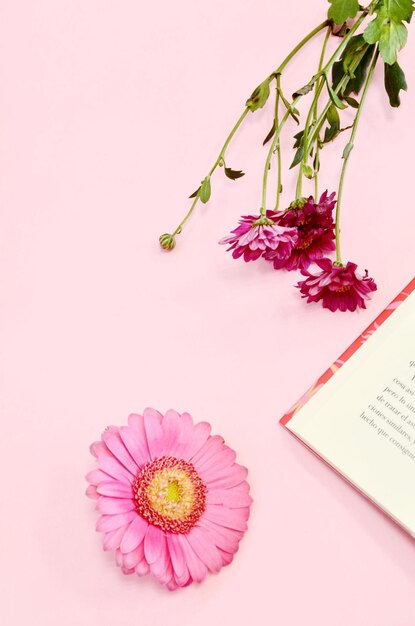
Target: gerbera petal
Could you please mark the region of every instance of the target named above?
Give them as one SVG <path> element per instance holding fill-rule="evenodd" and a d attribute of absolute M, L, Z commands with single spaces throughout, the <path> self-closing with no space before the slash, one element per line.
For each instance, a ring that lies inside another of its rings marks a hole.
<path fill-rule="evenodd" d="M 152 563 L 150 567 L 151 571 L 162 584 L 165 584 L 170 581 L 173 576 L 173 572 L 166 540 L 162 542 L 161 550 L 158 557 L 154 563 Z"/>
<path fill-rule="evenodd" d="M 189 444 L 193 436 L 194 426 L 192 418 L 189 413 L 184 413 L 180 415 L 180 430 L 178 440 L 176 444 L 174 452 L 177 457 L 182 459 L 184 451 Z"/>
<path fill-rule="evenodd" d="M 196 555 L 201 559 L 210 571 L 217 572 L 221 569 L 222 561 L 216 546 L 209 532 L 199 527 L 195 526 L 186 536 L 188 541 Z"/>
<path fill-rule="evenodd" d="M 167 544 L 173 568 L 176 577 L 177 577 L 178 582 L 184 579 L 184 583 L 188 578 L 189 574 L 184 553 L 181 545 L 176 535 L 172 534 L 167 535 Z"/>
<path fill-rule="evenodd" d="M 222 449 L 211 457 L 199 462 L 197 465 L 197 469 L 200 473 L 203 480 L 210 481 L 220 477 L 221 474 L 224 469 L 232 466 L 236 459 L 236 455 L 234 451 L 222 445 Z"/>
<path fill-rule="evenodd" d="M 118 529 L 122 526 L 127 526 L 138 514 L 134 511 L 128 511 L 130 512 L 113 515 L 101 515 L 98 519 L 96 526 L 96 530 L 100 532 L 107 532 Z"/>
<path fill-rule="evenodd" d="M 104 496 L 100 496 L 96 504 L 96 508 L 100 513 L 114 515 L 114 514 L 125 513 L 135 509 L 135 503 L 130 499 L 113 498 Z"/>
<path fill-rule="evenodd" d="M 97 499 L 98 497 L 97 488 L 93 485 L 89 485 L 86 490 L 85 493 L 86 495 L 92 499 Z"/>
<path fill-rule="evenodd" d="M 127 450 L 119 434 L 120 433 L 116 433 L 106 432 L 102 435 L 102 438 L 108 448 L 112 453 L 117 460 L 128 470 L 134 475 L 137 471 L 137 464 L 136 464 Z"/>
<path fill-rule="evenodd" d="M 183 550 L 186 559 L 186 563 L 191 577 L 195 582 L 201 582 L 206 577 L 208 569 L 204 563 L 195 553 L 189 543 L 185 535 L 178 535 L 178 540 Z"/>
<path fill-rule="evenodd" d="M 247 469 L 244 467 L 237 464 L 233 464 L 230 468 L 227 468 L 221 472 L 221 475 L 208 483 L 208 486 L 216 489 L 219 488 L 223 488 L 228 489 L 238 485 L 243 482 L 244 482 L 247 476 Z"/>
<path fill-rule="evenodd" d="M 137 515 L 135 519 L 131 522 L 126 531 L 120 546 L 121 552 L 124 554 L 136 549 L 143 541 L 147 530 L 148 524 L 141 516 Z"/>
<path fill-rule="evenodd" d="M 120 464 L 118 460 L 113 457 L 104 457 L 106 456 L 98 458 L 99 465 L 103 472 L 112 477 L 122 482 L 131 483 L 134 477 L 124 466 Z"/>
<path fill-rule="evenodd" d="M 198 468 L 202 466 L 207 462 L 220 451 L 223 449 L 224 445 L 223 438 L 217 435 L 209 437 L 202 447 L 190 458 L 191 462 Z"/>
<path fill-rule="evenodd" d="M 105 533 L 103 537 L 103 547 L 105 551 L 115 550 L 119 547 L 124 533 L 126 528 L 127 527 L 123 526 L 115 530 Z"/>
<path fill-rule="evenodd" d="M 234 556 L 234 553 L 231 554 L 221 549 L 219 549 L 219 552 L 221 556 L 223 565 L 226 566 L 230 564 L 233 560 Z"/>
<path fill-rule="evenodd" d="M 133 493 L 131 485 L 118 481 L 105 481 L 100 483 L 97 487 L 97 493 L 101 495 L 122 498 L 133 498 Z"/>
<path fill-rule="evenodd" d="M 229 508 L 240 508 L 249 507 L 252 503 L 252 499 L 249 494 L 230 489 L 217 489 L 219 490 L 209 489 L 206 497 L 206 501 L 208 504 L 223 505 Z"/>
<path fill-rule="evenodd" d="M 122 550 L 119 551 L 122 555 L 123 564 L 126 569 L 130 570 L 130 569 L 134 570 L 139 562 L 143 559 L 144 551 L 143 542 L 134 549 L 125 554 L 122 553 Z M 121 545 L 121 547 L 125 536 L 124 536 Z"/>
<path fill-rule="evenodd" d="M 245 508 L 231 509 L 214 505 L 207 505 L 203 515 L 206 519 L 228 528 L 243 531 L 247 530 L 247 520 L 249 516 L 249 509 Z"/>
<path fill-rule="evenodd" d="M 138 576 L 144 576 L 148 574 L 150 570 L 149 564 L 147 562 L 144 556 L 137 564 L 135 570 Z"/>
<path fill-rule="evenodd" d="M 100 482 L 109 480 L 108 474 L 104 473 L 103 471 L 96 469 L 91 471 L 86 475 L 86 480 L 92 485 L 97 486 Z"/>
<path fill-rule="evenodd" d="M 155 459 L 161 456 L 163 444 L 163 432 L 161 424 L 161 415 L 152 409 L 145 409 L 144 414 L 144 423 L 147 442 L 151 458 Z"/>
<path fill-rule="evenodd" d="M 155 526 L 149 525 L 147 529 L 146 534 L 144 540 L 144 552 L 146 560 L 150 564 L 155 562 L 159 556 L 162 549 L 162 544 L 165 539 L 163 532 Z"/>
<path fill-rule="evenodd" d="M 120 436 L 126 448 L 134 460 L 138 467 L 141 467 L 147 463 L 150 459 L 150 457 L 147 446 L 144 439 L 140 437 L 139 433 L 133 428 L 124 426 L 120 428 Z"/>
<path fill-rule="evenodd" d="M 200 422 L 194 426 L 192 437 L 188 445 L 184 449 L 182 453 L 184 459 L 188 460 L 192 458 L 200 449 L 204 444 L 210 435 L 211 429 L 210 425 L 206 422 Z"/>
<path fill-rule="evenodd" d="M 231 553 L 237 551 L 239 542 L 243 536 L 243 532 L 227 528 L 216 523 L 212 522 L 204 517 L 203 517 L 198 521 L 197 525 L 206 530 L 209 531 L 216 546 L 219 548 Z"/>
<path fill-rule="evenodd" d="M 172 410 L 168 410 L 165 415 L 162 422 L 163 437 L 163 441 L 162 454 L 168 456 L 174 455 L 175 450 L 177 443 L 179 439 L 180 431 L 180 415 L 176 411 Z"/>

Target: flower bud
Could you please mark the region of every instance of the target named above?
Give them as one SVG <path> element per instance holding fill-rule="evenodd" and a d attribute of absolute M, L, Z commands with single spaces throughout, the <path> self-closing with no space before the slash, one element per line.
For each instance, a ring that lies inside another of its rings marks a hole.
<path fill-rule="evenodd" d="M 264 106 L 268 99 L 270 92 L 269 79 L 267 79 L 256 88 L 247 101 L 246 105 L 251 111 L 255 111 L 260 108 L 264 107 Z"/>
<path fill-rule="evenodd" d="M 159 241 L 162 248 L 169 251 L 173 249 L 175 246 L 175 240 L 173 236 L 171 234 L 165 233 L 159 237 Z"/>

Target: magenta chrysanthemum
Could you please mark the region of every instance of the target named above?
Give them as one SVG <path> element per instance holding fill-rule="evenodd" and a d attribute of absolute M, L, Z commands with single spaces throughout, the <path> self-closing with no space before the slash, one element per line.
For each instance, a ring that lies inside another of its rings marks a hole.
<path fill-rule="evenodd" d="M 298 230 L 298 239 L 289 256 L 285 258 L 281 258 L 272 251 L 266 253 L 263 257 L 267 260 L 272 261 L 275 269 L 279 269 L 284 268 L 288 270 L 307 269 L 311 263 L 323 258 L 327 254 L 335 250 L 335 236 L 332 229 L 315 228 L 306 231 Z"/>
<path fill-rule="evenodd" d="M 143 416 L 134 414 L 128 417 L 128 426 L 110 427 L 103 433 L 101 440 L 92 444 L 91 451 L 99 466 L 86 476 L 90 484 L 86 494 L 97 500 L 96 508 L 101 514 L 97 523 L 97 530 L 103 533 L 104 550 L 114 550 L 117 563 L 125 574 L 136 573 L 141 576 L 151 573 L 170 590 L 203 580 L 209 571 L 216 572 L 231 562 L 247 526 L 251 502 L 246 469 L 235 463 L 235 452 L 225 445 L 221 436 L 211 436 L 209 424 L 205 422 L 194 424 L 190 415 L 169 410 L 164 416 L 152 409 L 145 409 Z"/>
<path fill-rule="evenodd" d="M 230 235 L 221 239 L 219 243 L 225 245 L 229 245 L 228 251 L 232 250 L 232 256 L 236 259 L 242 256 L 246 262 L 256 260 L 262 256 L 267 252 L 271 251 L 279 258 L 287 258 L 290 254 L 296 242 L 297 237 L 295 229 L 283 227 L 277 224 L 277 214 L 271 211 L 267 211 L 266 217 L 256 216 L 243 216 L 239 221 L 239 226 L 232 231 Z"/>
<path fill-rule="evenodd" d="M 364 276 L 357 274 L 357 264 L 348 262 L 346 266 L 338 266 L 333 264 L 331 260 L 327 259 L 322 259 L 316 262 L 322 271 L 316 274 L 314 274 L 302 269 L 302 274 L 307 277 L 304 281 L 300 281 L 297 286 L 300 290 L 302 297 L 307 298 L 307 302 L 317 302 L 322 301 L 323 307 L 329 309 L 333 312 L 337 310 L 344 311 L 348 310 L 354 311 L 358 308 L 366 308 L 365 301 L 370 298 L 370 294 L 377 289 L 375 281 L 368 276 L 367 269 Z"/>
<path fill-rule="evenodd" d="M 334 224 L 333 215 L 333 210 L 336 204 L 335 195 L 335 191 L 329 195 L 327 189 L 321 196 L 317 204 L 314 198 L 310 196 L 297 206 L 290 206 L 287 210 L 277 214 L 277 223 L 283 226 L 299 228 L 299 230 L 306 231 L 312 229 L 329 228 L 333 228 Z"/>
<path fill-rule="evenodd" d="M 321 196 L 317 204 L 312 196 L 291 206 L 286 210 L 276 214 L 276 221 L 280 226 L 294 228 L 296 233 L 296 242 L 289 255 L 283 258 L 277 255 L 271 250 L 264 253 L 264 258 L 272 262 L 275 269 L 283 268 L 288 270 L 307 269 L 313 263 L 335 250 L 335 242 L 333 214 L 333 209 L 335 205 L 334 192 L 330 196 L 326 190 Z"/>

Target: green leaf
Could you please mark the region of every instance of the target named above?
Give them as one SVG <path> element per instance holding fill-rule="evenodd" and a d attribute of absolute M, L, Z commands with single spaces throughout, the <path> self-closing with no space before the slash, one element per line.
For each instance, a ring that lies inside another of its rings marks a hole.
<path fill-rule="evenodd" d="M 359 107 L 359 103 L 357 100 L 350 96 L 344 96 L 344 100 L 353 108 L 357 109 Z"/>
<path fill-rule="evenodd" d="M 347 159 L 349 156 L 354 146 L 353 143 L 349 143 L 351 142 L 347 143 L 344 149 L 342 156 L 343 159 Z"/>
<path fill-rule="evenodd" d="M 208 202 L 211 196 L 211 188 L 210 177 L 206 177 L 202 182 L 200 190 L 200 198 L 201 202 L 205 204 L 206 203 Z"/>
<path fill-rule="evenodd" d="M 295 141 L 293 147 L 294 148 L 298 148 L 302 143 L 304 134 L 304 130 L 303 130 L 301 131 L 300 131 L 296 134 L 294 136 Z"/>
<path fill-rule="evenodd" d="M 329 0 L 331 5 L 328 11 L 328 15 L 329 19 L 333 20 L 337 24 L 342 24 L 349 18 L 354 18 L 359 10 L 359 4 L 358 0 Z"/>
<path fill-rule="evenodd" d="M 409 21 L 411 17 L 414 10 L 413 4 L 413 0 L 385 0 L 385 5 L 391 18 L 397 21 Z"/>
<path fill-rule="evenodd" d="M 390 22 L 383 27 L 382 34 L 380 38 L 379 45 L 380 54 L 385 63 L 392 65 L 397 62 L 397 54 L 406 44 L 408 32 L 406 26 L 402 23 Z"/>
<path fill-rule="evenodd" d="M 397 62 L 395 64 L 391 65 L 385 63 L 384 69 L 385 69 L 384 79 L 385 83 L 385 88 L 389 97 L 390 105 L 393 107 L 400 107 L 400 90 L 407 91 L 407 85 L 404 72 L 403 71 Z"/>
<path fill-rule="evenodd" d="M 199 188 L 190 195 L 189 198 L 190 199 L 194 198 L 199 195 L 199 193 L 201 188 L 199 185 Z"/>
<path fill-rule="evenodd" d="M 225 170 L 225 175 L 232 180 L 236 180 L 244 176 L 245 174 L 243 171 L 239 170 L 234 170 L 228 167 L 225 167 L 224 172 Z"/>
<path fill-rule="evenodd" d="M 325 134 L 324 136 L 323 143 L 327 143 L 333 140 L 339 134 L 340 130 L 340 117 L 337 109 L 334 104 L 331 104 L 327 112 L 326 119 L 329 125 L 325 130 Z"/>
<path fill-rule="evenodd" d="M 402 20 L 409 21 L 413 11 L 413 5 L 412 0 L 381 0 L 376 9 L 376 18 L 370 22 L 363 34 L 366 41 L 371 44 L 379 43 L 380 54 L 385 63 L 392 65 L 397 62 L 397 53 L 405 46 L 407 39 L 407 29 Z"/>
<path fill-rule="evenodd" d="M 365 84 L 368 68 L 372 60 L 375 48 L 375 45 L 369 45 L 359 64 L 355 67 L 354 72 L 354 77 L 349 80 L 345 89 L 344 90 L 344 94 L 348 96 L 352 93 L 359 94 L 364 84 Z"/>
<path fill-rule="evenodd" d="M 290 169 L 294 168 L 297 165 L 302 161 L 304 154 L 304 147 L 302 143 L 299 148 L 297 150 L 294 157 L 293 161 L 290 166 Z"/>
<path fill-rule="evenodd" d="M 314 83 L 309 83 L 299 89 L 292 94 L 292 98 L 294 99 L 300 96 L 303 96 L 309 93 L 313 89 L 314 85 Z"/>
<path fill-rule="evenodd" d="M 274 122 L 269 132 L 265 138 L 263 142 L 263 145 L 265 145 L 271 140 L 275 133 L 275 122 Z"/>
<path fill-rule="evenodd" d="M 347 105 L 343 103 L 339 96 L 336 93 L 333 89 L 330 83 L 329 76 L 325 75 L 327 87 L 329 94 L 330 98 L 335 106 L 340 109 L 344 109 L 347 108 Z"/>
<path fill-rule="evenodd" d="M 263 108 L 267 101 L 269 97 L 270 93 L 269 79 L 267 79 L 256 88 L 247 101 L 246 105 L 251 111 L 255 111 L 260 108 Z"/>

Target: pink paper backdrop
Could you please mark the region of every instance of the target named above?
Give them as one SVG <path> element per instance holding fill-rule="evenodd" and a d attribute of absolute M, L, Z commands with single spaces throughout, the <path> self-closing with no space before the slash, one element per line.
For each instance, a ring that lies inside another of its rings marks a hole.
<path fill-rule="evenodd" d="M 157 236 L 173 228 L 188 206 L 187 198 L 207 171 L 248 95 L 301 36 L 325 17 L 326 1 L 230 0 L 155 2 L 92 0 L 3 0 L 0 5 L 0 212 L 1 487 L 2 623 L 9 625 L 75 626 L 192 625 L 255 623 L 320 626 L 411 626 L 414 622 L 415 543 L 277 425 L 278 418 L 414 275 L 413 124 L 415 73 L 414 28 L 402 59 L 410 88 L 399 111 L 389 109 L 379 72 L 369 97 L 363 125 L 351 159 L 344 208 L 344 254 L 374 274 L 380 287 L 367 312 L 337 316 L 303 303 L 291 286 L 296 276 L 273 272 L 268 265 L 236 263 L 217 243 L 242 213 L 258 210 L 264 150 L 260 143 L 269 128 L 270 110 L 256 113 L 231 147 L 228 163 L 249 173 L 235 184 L 220 173 L 213 180 L 213 200 L 195 216 L 172 255 L 159 251 Z M 124 422 L 128 413 L 148 406 L 188 410 L 198 419 L 208 419 L 238 452 L 238 460 L 249 467 L 254 503 L 249 529 L 233 565 L 199 586 L 170 594 L 149 580 L 123 576 L 100 546 L 92 503 L 84 497 L 84 475 L 92 465 L 87 446 L 107 424 Z M 291 68 L 295 76 L 285 83 L 288 94 L 314 69 L 313 45 Z M 326 150 L 326 186 L 337 180 L 340 164 L 331 148 Z M 293 183 L 285 180 L 287 203 Z"/>

